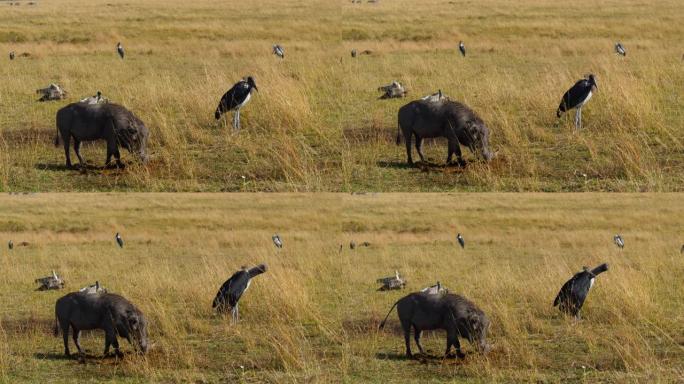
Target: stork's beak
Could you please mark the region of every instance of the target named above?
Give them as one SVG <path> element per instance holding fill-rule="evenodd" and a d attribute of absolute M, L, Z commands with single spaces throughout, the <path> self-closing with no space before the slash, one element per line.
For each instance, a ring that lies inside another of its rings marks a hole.
<path fill-rule="evenodd" d="M 258 87 L 255 85 L 252 87 L 257 91 L 258 91 Z"/>

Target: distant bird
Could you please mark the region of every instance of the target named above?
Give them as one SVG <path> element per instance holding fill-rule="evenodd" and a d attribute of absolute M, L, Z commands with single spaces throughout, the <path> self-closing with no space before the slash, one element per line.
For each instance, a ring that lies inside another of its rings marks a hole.
<path fill-rule="evenodd" d="M 124 49 L 120 42 L 118 42 L 116 47 L 117 49 L 117 51 L 121 59 L 124 59 L 124 55 L 125 55 Z"/>
<path fill-rule="evenodd" d="M 594 284 L 596 276 L 608 270 L 608 264 L 604 263 L 590 271 L 587 267 L 583 267 L 583 271 L 577 273 L 563 285 L 560 291 L 554 301 L 554 306 L 558 306 L 561 311 L 574 316 L 579 319 L 579 313 L 588 294 L 590 289 Z"/>
<path fill-rule="evenodd" d="M 616 53 L 624 57 L 625 55 L 626 57 L 626 50 L 623 45 L 619 42 L 618 41 L 615 45 L 615 49 Z"/>
<path fill-rule="evenodd" d="M 281 45 L 277 44 L 276 44 L 274 45 L 273 46 L 273 54 L 274 54 L 282 59 L 284 59 L 285 53 L 284 54 L 284 49 Z"/>
<path fill-rule="evenodd" d="M 448 292 L 448 290 L 441 285 L 439 281 L 437 281 L 436 285 L 428 287 L 425 288 L 421 290 L 421 292 L 425 292 L 429 294 L 443 294 Z"/>
<path fill-rule="evenodd" d="M 463 237 L 459 232 L 457 235 L 457 240 L 460 245 L 463 250 L 465 246 L 465 242 Z"/>
<path fill-rule="evenodd" d="M 216 120 L 220 119 L 222 114 L 232 110 L 236 111 L 233 118 L 233 129 L 239 132 L 240 126 L 240 109 L 250 101 L 252 89 L 259 91 L 252 76 L 249 76 L 245 79 L 243 79 L 238 82 L 228 91 L 223 95 L 215 112 L 215 116 Z"/>
<path fill-rule="evenodd" d="M 460 41 L 459 44 L 459 50 L 464 58 L 466 55 L 466 49 L 463 41 Z"/>
<path fill-rule="evenodd" d="M 272 240 L 274 244 L 277 248 L 281 249 L 283 248 L 283 244 L 282 240 L 278 234 L 275 234 L 272 236 Z"/>
<path fill-rule="evenodd" d="M 239 312 L 238 303 L 243 294 L 246 292 L 250 285 L 252 278 L 267 271 L 267 267 L 264 263 L 249 269 L 244 267 L 239 271 L 233 274 L 220 288 L 213 302 L 212 307 L 223 314 L 227 309 L 231 311 L 233 321 L 237 322 L 239 318 Z"/>
<path fill-rule="evenodd" d="M 45 290 L 60 289 L 64 287 L 64 281 L 56 274 L 53 269 L 51 276 L 36 279 L 35 282 L 41 284 L 37 290 L 41 291 Z"/>
<path fill-rule="evenodd" d="M 389 85 L 382 86 L 378 88 L 378 91 L 382 91 L 384 93 L 380 97 L 380 99 L 399 98 L 404 97 L 407 93 L 404 87 L 400 83 L 396 81 L 392 81 Z"/>
<path fill-rule="evenodd" d="M 684 254 L 684 246 L 683 244 L 680 250 L 680 253 L 683 254 Z"/>
<path fill-rule="evenodd" d="M 618 234 L 616 234 L 613 239 L 615 244 L 620 248 L 623 249 L 625 245 L 623 238 Z"/>
<path fill-rule="evenodd" d="M 582 125 L 581 120 L 581 111 L 583 106 L 591 99 L 593 92 L 596 92 L 597 88 L 595 77 L 593 74 L 589 74 L 587 77 L 576 82 L 574 86 L 569 89 L 563 96 L 560 104 L 557 110 L 557 117 L 560 118 L 562 113 L 570 110 L 576 107 L 575 124 L 576 129 L 581 129 Z"/>
<path fill-rule="evenodd" d="M 124 242 L 122 238 L 118 232 L 117 232 L 115 236 L 115 239 L 120 248 L 123 248 L 124 244 Z"/>
<path fill-rule="evenodd" d="M 351 57 L 353 58 L 357 57 L 357 51 L 356 49 L 352 49 L 351 52 Z"/>
<path fill-rule="evenodd" d="M 9 54 L 9 58 L 10 60 L 14 60 L 15 58 L 15 52 L 13 51 L 12 50 Z"/>
<path fill-rule="evenodd" d="M 370 247 L 371 243 L 366 241 L 365 240 L 362 244 L 361 242 L 361 246 L 366 247 Z"/>
<path fill-rule="evenodd" d="M 353 240 L 351 240 L 349 246 L 351 250 L 354 250 L 356 247 L 356 242 Z"/>
<path fill-rule="evenodd" d="M 12 240 L 9 240 L 8 245 L 9 250 L 12 250 L 14 248 L 14 244 Z"/>
<path fill-rule="evenodd" d="M 377 283 L 382 283 L 383 285 L 377 290 L 383 291 L 388 290 L 401 289 L 406 285 L 406 280 L 400 277 L 398 271 L 395 271 L 395 275 L 393 276 L 377 279 Z"/>
<path fill-rule="evenodd" d="M 59 100 L 64 98 L 67 96 L 67 92 L 57 84 L 52 83 L 48 87 L 36 90 L 36 93 L 41 95 L 41 98 L 37 101 L 45 102 L 43 101 Z"/>

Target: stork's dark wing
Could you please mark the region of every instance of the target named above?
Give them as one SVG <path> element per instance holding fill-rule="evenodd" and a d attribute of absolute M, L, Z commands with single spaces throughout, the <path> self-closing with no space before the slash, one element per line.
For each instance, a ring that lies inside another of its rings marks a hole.
<path fill-rule="evenodd" d="M 553 306 L 558 306 L 561 302 L 565 301 L 569 298 L 576 275 L 575 275 L 562 286 L 559 292 L 554 301 Z"/>
<path fill-rule="evenodd" d="M 563 112 L 574 108 L 582 102 L 592 87 L 588 80 L 582 79 L 575 83 L 563 96 L 560 104 L 558 109 Z"/>
<path fill-rule="evenodd" d="M 216 119 L 220 118 L 220 115 L 237 107 L 241 102 L 245 100 L 250 91 L 250 88 L 248 84 L 245 80 L 242 80 L 237 83 L 229 90 L 223 95 L 220 101 L 216 111 Z"/>
<path fill-rule="evenodd" d="M 571 294 L 576 304 L 577 308 L 581 309 L 590 289 L 592 275 L 587 272 L 580 272 L 579 274 L 575 275 L 574 282 L 572 286 L 572 290 Z"/>
<path fill-rule="evenodd" d="M 236 305 L 247 286 L 249 279 L 249 274 L 244 271 L 238 271 L 229 278 L 220 288 L 213 302 L 212 308 L 215 308 L 219 305 L 227 302 L 232 308 Z"/>

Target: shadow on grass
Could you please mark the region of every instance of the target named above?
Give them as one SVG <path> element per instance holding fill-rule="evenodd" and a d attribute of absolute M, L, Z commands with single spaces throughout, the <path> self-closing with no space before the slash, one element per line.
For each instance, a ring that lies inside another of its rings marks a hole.
<path fill-rule="evenodd" d="M 36 353 L 34 354 L 34 358 L 41 360 L 49 360 L 58 361 L 63 360 L 65 361 L 70 360 L 74 360 L 74 361 L 78 360 L 76 356 L 68 356 L 61 353 L 47 352 L 49 353 Z"/>
<path fill-rule="evenodd" d="M 448 164 L 442 163 L 438 163 L 430 161 L 419 161 L 411 165 L 403 161 L 377 161 L 377 166 L 385 168 L 400 169 L 414 169 L 419 170 L 423 172 L 435 171 L 439 170 L 442 171 L 446 169 L 458 171 L 462 170 L 466 167 L 455 163 Z"/>

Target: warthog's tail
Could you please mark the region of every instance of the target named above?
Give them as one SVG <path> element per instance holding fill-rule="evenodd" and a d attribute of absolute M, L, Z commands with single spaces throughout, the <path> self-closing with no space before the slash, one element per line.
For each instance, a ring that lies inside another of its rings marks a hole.
<path fill-rule="evenodd" d="M 57 147 L 59 146 L 59 140 L 60 134 L 59 125 L 57 125 L 57 129 L 56 134 L 54 140 L 54 146 Z"/>
<path fill-rule="evenodd" d="M 55 316 L 55 323 L 53 329 L 53 334 L 56 338 L 59 334 L 60 328 L 58 319 Z"/>
<path fill-rule="evenodd" d="M 390 309 L 388 313 L 382 322 L 380 323 L 379 328 L 380 330 L 384 328 L 386 321 L 389 316 L 394 308 L 397 306 L 398 302 L 398 301 L 394 303 L 394 304 Z"/>
<path fill-rule="evenodd" d="M 400 145 L 401 141 L 401 136 L 402 132 L 401 130 L 401 126 L 398 122 L 398 133 L 396 139 L 396 145 Z"/>

